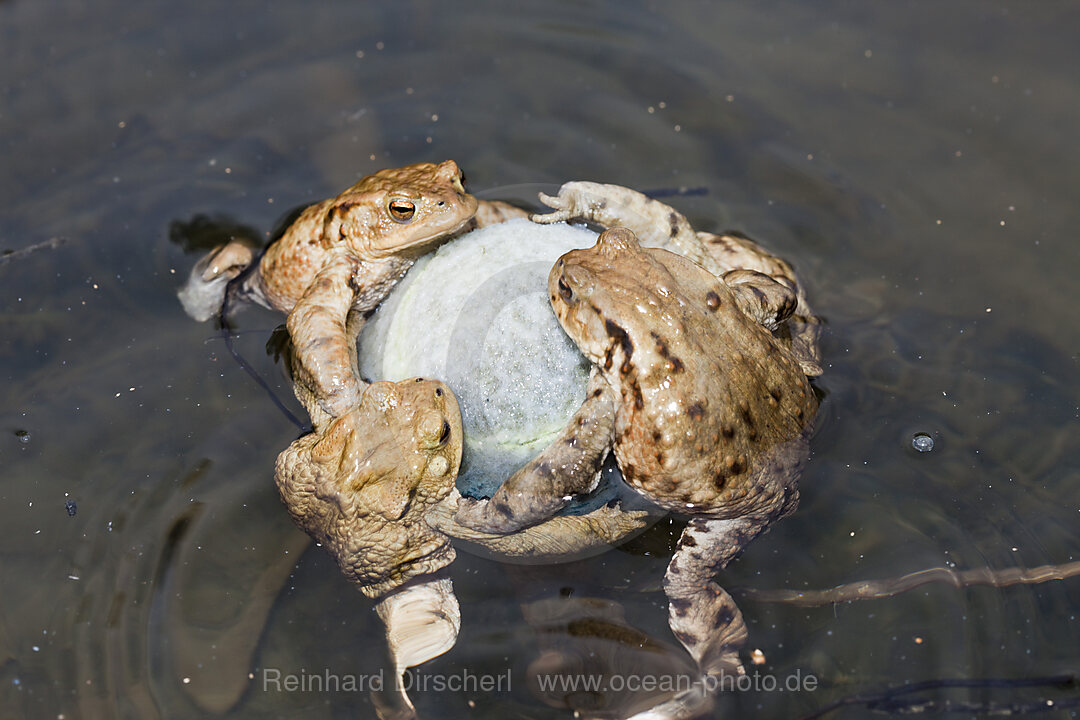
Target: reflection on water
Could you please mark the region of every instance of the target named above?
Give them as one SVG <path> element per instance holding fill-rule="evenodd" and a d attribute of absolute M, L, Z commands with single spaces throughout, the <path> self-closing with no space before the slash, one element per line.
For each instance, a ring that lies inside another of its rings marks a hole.
<path fill-rule="evenodd" d="M 312 8 L 252 0 L 219 8 L 211 21 L 183 5 L 34 2 L 0 2 L 0 146 L 0 250 L 17 250 L 62 237 L 68 242 L 0 264 L 0 377 L 7 378 L 0 408 L 5 596 L 0 606 L 0 708 L 20 717 L 186 717 L 220 709 L 232 717 L 372 714 L 366 693 L 284 692 L 265 687 L 266 670 L 376 674 L 382 629 L 365 601 L 289 522 L 271 486 L 272 459 L 297 433 L 228 356 L 215 329 L 184 318 L 173 293 L 193 260 L 167 238 L 170 221 L 225 213 L 266 236 L 290 207 L 323 197 L 378 167 L 454 157 L 475 188 L 587 178 L 639 187 L 708 187 L 708 196 L 671 198 L 699 229 L 739 229 L 794 261 L 826 325 L 824 402 L 798 509 L 723 572 L 725 586 L 817 588 L 931 568 L 1031 567 L 1076 560 L 1078 495 L 1076 324 L 1068 322 L 1080 252 L 1067 231 L 1077 226 L 1075 117 L 1080 107 L 1071 6 L 962 2 L 926 7 L 777 3 L 578 4 L 525 2 L 514 7 L 326 3 Z M 851 694 L 934 677 L 1047 677 L 1076 666 L 1076 579 L 1031 586 L 965 589 L 932 584 L 895 598 L 809 609 L 742 601 L 751 643 L 766 660 L 751 673 L 815 675 L 818 689 L 787 694 L 751 689 L 717 697 L 717 715 L 792 717 Z M 422 717 L 569 717 L 527 683 L 529 665 L 578 657 L 528 609 L 560 597 L 604 599 L 625 614 L 611 623 L 651 639 L 586 649 L 637 666 L 643 648 L 671 644 L 659 581 L 680 528 L 665 522 L 617 552 L 558 568 L 523 591 L 506 566 L 465 555 L 454 565 L 464 629 L 455 650 L 419 669 L 425 674 L 511 673 L 508 692 L 422 692 L 413 696 Z M 291 394 L 265 344 L 281 317 L 251 308 L 238 317 L 238 347 L 284 398 Z M 1048 688 L 993 696 L 1000 700 L 1074 698 L 1075 691 Z M 933 452 L 917 454 L 909 443 L 916 432 L 934 438 Z M 667 650 L 654 656 L 663 668 L 683 661 Z M 847 708 L 832 717 L 863 717 L 863 708 Z M 632 696 L 603 698 L 624 710 Z"/>

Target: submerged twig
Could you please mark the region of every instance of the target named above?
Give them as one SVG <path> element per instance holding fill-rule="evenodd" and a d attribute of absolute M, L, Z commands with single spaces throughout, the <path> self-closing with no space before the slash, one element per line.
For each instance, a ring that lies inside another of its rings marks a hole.
<path fill-rule="evenodd" d="M 841 585 L 827 590 L 763 590 L 751 588 L 742 588 L 735 591 L 754 601 L 783 603 L 806 607 L 818 606 L 849 601 L 890 597 L 932 582 L 944 582 L 959 588 L 978 585 L 998 587 L 1006 587 L 1021 584 L 1034 584 L 1055 580 L 1061 580 L 1080 575 L 1080 560 L 1068 563 L 1027 568 L 1010 568 L 999 570 L 984 568 L 959 571 L 946 568 L 931 568 L 892 578 L 863 581 Z"/>
<path fill-rule="evenodd" d="M 54 237 L 48 240 L 16 250 L 6 250 L 0 253 L 0 265 L 22 259 L 31 254 L 41 250 L 54 249 L 68 242 L 67 238 L 61 237 Z"/>
<path fill-rule="evenodd" d="M 969 702 L 928 699 L 924 697 L 903 697 L 932 690 L 959 688 L 984 689 L 1010 689 L 1030 687 L 1055 687 L 1061 689 L 1075 688 L 1077 678 L 1073 674 L 1035 678 L 1009 678 L 939 679 L 913 683 L 884 690 L 850 696 L 831 703 L 804 717 L 799 720 L 815 720 L 845 706 L 864 705 L 868 710 L 907 715 L 927 712 L 942 713 L 947 712 L 986 713 L 998 716 L 1025 715 L 1037 712 L 1073 708 L 1080 705 L 1080 700 L 1072 698 L 1061 701 L 1040 700 L 1005 704 L 1000 702 Z"/>
<path fill-rule="evenodd" d="M 232 288 L 238 287 L 245 277 L 254 270 L 260 258 L 256 258 L 248 267 L 235 278 L 229 282 L 218 318 L 220 335 L 232 357 L 256 384 L 263 389 L 280 412 L 298 428 L 302 434 L 311 433 L 312 428 L 292 413 L 256 369 L 250 365 L 235 347 L 233 343 L 233 331 L 228 321 L 228 317 Z"/>

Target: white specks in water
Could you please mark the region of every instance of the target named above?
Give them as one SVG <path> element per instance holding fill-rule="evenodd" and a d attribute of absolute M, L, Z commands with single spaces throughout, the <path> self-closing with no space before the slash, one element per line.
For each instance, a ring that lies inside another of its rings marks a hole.
<path fill-rule="evenodd" d="M 929 434 L 923 433 L 916 433 L 912 439 L 912 447 L 917 451 L 921 453 L 926 453 L 932 451 L 934 446 L 934 440 Z"/>

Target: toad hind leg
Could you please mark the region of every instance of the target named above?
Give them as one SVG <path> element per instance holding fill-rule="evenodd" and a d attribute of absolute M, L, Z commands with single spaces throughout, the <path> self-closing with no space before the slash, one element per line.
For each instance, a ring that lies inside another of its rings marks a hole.
<path fill-rule="evenodd" d="M 673 633 L 706 674 L 720 677 L 746 674 L 737 654 L 748 637 L 743 617 L 731 596 L 712 579 L 712 575 L 734 558 L 746 543 L 761 531 L 751 517 L 729 520 L 694 520 L 685 528 L 664 579 L 664 589 L 669 601 L 669 624 Z"/>
<path fill-rule="evenodd" d="M 664 578 L 664 588 L 669 601 L 669 627 L 706 674 L 720 677 L 746 674 L 737 654 L 748 637 L 743 617 L 731 596 L 713 580 L 712 576 L 738 555 L 747 543 L 767 530 L 772 522 L 792 512 L 797 505 L 798 493 L 794 485 L 788 485 L 770 510 L 733 519 L 693 519 L 686 526 Z"/>

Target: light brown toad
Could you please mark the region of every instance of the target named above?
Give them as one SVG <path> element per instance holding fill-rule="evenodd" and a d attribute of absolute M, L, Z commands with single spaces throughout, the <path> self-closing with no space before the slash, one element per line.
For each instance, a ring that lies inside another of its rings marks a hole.
<path fill-rule="evenodd" d="M 707 282 L 721 281 L 733 294 L 734 305 L 715 316 L 746 329 L 755 324 L 770 332 L 787 359 L 794 359 L 801 372 L 810 377 L 822 374 L 817 341 L 821 323 L 809 308 L 804 291 L 790 265 L 746 238 L 732 234 L 717 235 L 694 231 L 684 216 L 668 205 L 622 186 L 576 181 L 563 184 L 557 196 L 540 195 L 556 212 L 531 216 L 534 221 L 544 223 L 580 219 L 606 226 L 620 226 L 632 230 L 643 246 L 669 250 L 692 262 L 693 276 Z M 615 418 L 610 395 L 597 389 L 611 384 L 593 372 L 584 402 L 557 441 L 504 482 L 490 502 L 464 500 L 456 516 L 462 524 L 482 531 L 512 533 L 544 520 L 565 506 L 574 496 L 594 489 L 611 440 Z M 709 380 L 694 373 L 669 381 L 664 392 L 666 418 L 656 424 L 664 426 L 657 448 L 660 452 L 631 464 L 643 476 L 657 475 L 654 484 L 668 482 L 660 455 L 669 466 L 690 448 L 684 437 L 678 441 L 683 449 L 670 450 L 689 411 L 711 415 L 738 395 L 736 385 L 725 398 L 714 398 L 707 412 L 697 404 Z M 747 464 L 747 438 L 725 438 L 722 465 L 714 472 L 736 473 Z M 663 336 L 666 320 L 654 316 L 660 305 L 655 304 L 631 316 L 633 322 Z M 743 354 L 734 352 L 717 361 L 757 368 L 755 376 L 746 375 L 746 383 L 762 382 L 772 369 L 752 360 L 737 361 Z M 684 488 L 682 504 L 699 505 L 711 503 L 709 490 Z M 782 387 L 793 377 L 803 387 L 807 383 L 786 371 L 772 377 L 770 388 Z M 688 342 L 696 342 L 694 332 L 713 332 L 689 315 L 683 324 L 692 329 Z M 700 346 L 685 354 L 681 361 L 704 355 Z M 741 409 L 734 404 L 725 411 L 738 421 Z M 703 455 L 695 460 L 701 469 L 715 459 Z M 707 437 L 696 432 L 696 443 L 704 448 Z M 638 344 L 639 358 L 652 351 Z M 693 508 L 671 508 L 670 501 L 664 506 L 684 512 L 694 512 Z M 648 438 L 639 437 L 639 447 L 648 447 Z M 664 367 L 663 358 L 652 367 Z M 696 384 L 695 392 L 683 392 Z M 754 399 L 739 399 L 752 405 Z"/>
<path fill-rule="evenodd" d="M 275 473 L 278 489 L 295 522 L 333 555 L 344 573 L 368 597 L 379 597 L 414 578 L 431 574 L 450 563 L 456 556 L 447 536 L 431 529 L 423 519 L 428 510 L 451 493 L 462 455 L 462 433 L 458 404 L 452 393 L 439 381 L 416 378 L 395 383 L 379 381 L 367 387 L 359 403 L 351 410 L 293 442 L 278 458 Z"/>
<path fill-rule="evenodd" d="M 587 399 L 555 444 L 506 483 L 491 501 L 463 503 L 458 517 L 464 525 L 486 520 L 496 531 L 511 532 L 545 519 L 576 494 L 587 491 L 608 447 L 612 448 L 626 483 L 663 508 L 691 516 L 665 577 L 671 629 L 706 673 L 743 673 L 736 651 L 747 635 L 741 614 L 728 594 L 711 577 L 772 522 L 795 509 L 798 496 L 796 481 L 806 452 L 805 431 L 816 410 L 818 401 L 792 348 L 768 330 L 783 323 L 798 305 L 798 294 L 787 284 L 754 270 L 736 269 L 719 277 L 681 255 L 658 248 L 643 248 L 629 229 L 607 229 L 593 248 L 571 251 L 558 260 L 548 278 L 549 299 L 562 326 L 594 366 Z"/>
<path fill-rule="evenodd" d="M 569 252 L 558 261 L 549 277 L 549 294 L 559 322 L 608 383 L 605 391 L 615 393 L 614 451 L 625 481 L 665 508 L 684 513 L 714 517 L 739 517 L 771 504 L 784 488 L 755 474 L 756 459 L 774 445 L 799 436 L 816 407 L 816 399 L 796 360 L 763 327 L 742 309 L 741 294 L 754 301 L 760 296 L 782 319 L 796 306 L 794 293 L 762 274 L 741 272 L 743 282 L 733 288 L 686 258 L 666 250 L 642 248 L 628 229 L 606 230 L 594 248 Z"/>
<path fill-rule="evenodd" d="M 683 533 L 664 580 L 671 629 L 707 674 L 743 673 L 737 651 L 746 638 L 745 624 L 734 601 L 711 577 L 752 539 L 796 506 L 798 494 L 796 482 L 805 452 L 804 431 L 817 408 L 817 400 L 796 357 L 764 328 L 762 318 L 782 322 L 798 304 L 794 291 L 763 274 L 738 269 L 728 283 L 676 253 L 640 247 L 632 231 L 621 228 L 605 231 L 594 248 L 566 253 L 549 275 L 549 297 L 562 326 L 599 370 L 615 396 L 614 452 L 626 482 L 657 504 L 694 517 Z"/>
<path fill-rule="evenodd" d="M 416 257 L 460 231 L 525 213 L 502 203 L 480 203 L 464 189 L 461 171 L 453 160 L 438 164 L 424 163 L 375 172 L 333 198 L 308 207 L 257 260 L 252 242 L 241 237 L 214 251 L 196 265 L 180 296 L 188 314 L 202 321 L 221 311 L 226 299 L 249 300 L 289 314 L 286 323 L 295 349 L 297 380 L 310 389 L 323 411 L 335 417 L 345 414 L 358 401 L 363 388 L 355 368 L 355 340 L 367 314 L 376 307 L 410 268 Z"/>

